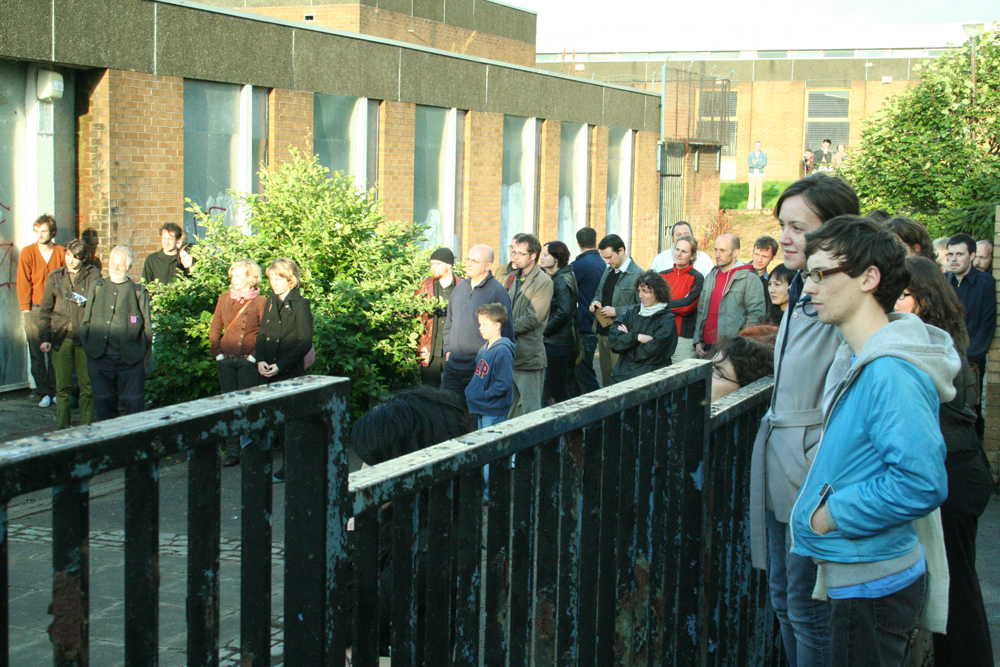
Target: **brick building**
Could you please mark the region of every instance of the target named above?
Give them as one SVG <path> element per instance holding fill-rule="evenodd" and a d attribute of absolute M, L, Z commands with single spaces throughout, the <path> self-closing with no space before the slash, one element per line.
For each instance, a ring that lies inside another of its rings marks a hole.
<path fill-rule="evenodd" d="M 544 241 L 560 238 L 575 249 L 574 230 L 586 226 L 623 235 L 638 263 L 646 266 L 660 249 L 661 192 L 671 216 L 707 223 L 718 214 L 719 135 L 689 121 L 662 151 L 660 93 L 534 70 L 535 14 L 488 0 L 358 1 L 218 0 L 90 0 L 83 2 L 25 0 L 0 5 L 0 284 L 0 390 L 27 386 L 26 354 L 13 286 L 19 248 L 34 242 L 31 223 L 41 212 L 53 212 L 60 223 L 58 243 L 83 235 L 96 240 L 101 255 L 118 243 L 131 246 L 139 259 L 131 272 L 138 277 L 144 256 L 158 249 L 158 227 L 167 221 L 181 224 L 192 239 L 201 233 L 185 206 L 186 198 L 238 225 L 241 221 L 229 191 L 257 191 L 256 166 L 288 160 L 292 146 L 317 155 L 325 166 L 352 175 L 359 187 L 376 188 L 388 218 L 428 222 L 428 246 L 450 245 L 461 258 L 472 244 L 487 243 L 506 261 L 507 238 L 520 231 L 534 232 Z M 42 77 L 60 74 L 63 88 L 40 99 Z M 684 86 L 716 87 L 715 78 L 687 74 Z M 672 168 L 661 177 L 660 162 Z"/>
<path fill-rule="evenodd" d="M 696 111 L 699 121 L 717 120 L 728 113 L 728 137 L 722 151 L 721 181 L 747 182 L 746 157 L 759 139 L 769 156 L 768 177 L 777 180 L 793 180 L 801 176 L 799 162 L 805 149 L 818 149 L 824 139 L 830 138 L 834 151 L 841 142 L 849 148 L 860 141 L 862 120 L 881 107 L 886 98 L 917 82 L 914 67 L 924 59 L 938 56 L 945 47 L 922 48 L 838 49 L 729 51 L 538 54 L 537 67 L 549 71 L 658 91 L 661 65 L 730 81 L 728 97 L 699 97 Z"/>

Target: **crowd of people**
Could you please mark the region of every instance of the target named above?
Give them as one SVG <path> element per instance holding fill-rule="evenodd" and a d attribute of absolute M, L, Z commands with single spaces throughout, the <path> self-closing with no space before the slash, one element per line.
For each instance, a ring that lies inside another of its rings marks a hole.
<path fill-rule="evenodd" d="M 754 566 L 765 568 L 790 665 L 903 665 L 911 633 L 920 624 L 933 630 L 936 665 L 989 665 L 992 661 L 989 627 L 975 567 L 977 521 L 990 497 L 993 481 L 982 445 L 981 383 L 996 324 L 996 284 L 991 274 L 992 244 L 961 233 L 935 242 L 918 221 L 877 210 L 862 218 L 858 196 L 844 180 L 818 172 L 791 184 L 775 207 L 781 238 L 759 237 L 749 262 L 740 261 L 740 237 L 725 233 L 714 240 L 714 262 L 700 247 L 691 224 L 680 220 L 670 230 L 672 245 L 645 271 L 630 257 L 623 238 L 586 227 L 576 232 L 577 256 L 560 240 L 542 244 L 533 234 L 515 234 L 509 246 L 510 262 L 493 275 L 494 250 L 484 244 L 470 247 L 459 278 L 452 250 L 440 247 L 430 255 L 430 275 L 418 288 L 429 299 L 417 353 L 425 389 L 391 397 L 359 421 L 355 431 L 374 428 L 373 416 L 430 396 L 463 416 L 453 432 L 487 427 L 694 357 L 713 361 L 712 401 L 773 373 L 773 395 L 752 452 L 749 508 Z M 81 424 L 142 410 L 145 367 L 155 347 L 148 291 L 126 275 L 135 258 L 128 247 L 116 246 L 108 256 L 108 278 L 90 263 L 83 240 L 55 245 L 56 220 L 43 215 L 34 223 L 38 241 L 21 252 L 17 286 L 42 407 L 56 401 L 58 427 L 69 427 L 74 376 L 78 385 Z M 264 270 L 247 258 L 229 267 L 230 288 L 218 297 L 209 339 L 223 392 L 302 376 L 314 358 L 312 314 L 294 261 L 279 257 Z M 192 270 L 176 225 L 163 225 L 161 250 L 146 259 L 142 280 L 170 282 Z M 362 457 L 373 464 L 447 438 L 406 432 L 411 441 Z M 224 465 L 237 465 L 246 438 L 228 443 Z M 269 297 L 259 291 L 264 274 L 271 284 Z"/>

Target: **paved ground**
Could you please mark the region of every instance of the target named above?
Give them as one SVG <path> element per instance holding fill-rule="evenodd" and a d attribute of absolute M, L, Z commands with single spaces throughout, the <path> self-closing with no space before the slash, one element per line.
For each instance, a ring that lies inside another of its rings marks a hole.
<path fill-rule="evenodd" d="M 52 652 L 46 630 L 51 620 L 47 610 L 51 599 L 50 512 L 47 492 L 20 497 L 9 508 L 10 538 L 10 574 L 11 664 L 27 667 L 52 665 Z M 124 665 L 122 609 L 123 587 L 123 538 L 122 476 L 119 472 L 97 477 L 91 485 L 90 585 L 91 589 L 91 665 Z M 160 625 L 161 665 L 169 667 L 185 665 L 186 626 L 185 621 L 186 569 L 187 465 L 174 461 L 161 471 Z M 221 664 L 227 667 L 238 665 L 239 625 L 239 511 L 240 467 L 223 468 L 222 511 L 221 614 Z M 992 625 L 995 664 L 1000 665 L 1000 497 L 995 497 L 980 523 L 978 546 L 978 567 Z M 48 432 L 54 423 L 55 408 L 41 409 L 23 391 L 0 395 L 0 442 Z M 274 547 L 272 611 L 273 665 L 282 665 L 283 551 L 283 485 L 274 486 Z"/>

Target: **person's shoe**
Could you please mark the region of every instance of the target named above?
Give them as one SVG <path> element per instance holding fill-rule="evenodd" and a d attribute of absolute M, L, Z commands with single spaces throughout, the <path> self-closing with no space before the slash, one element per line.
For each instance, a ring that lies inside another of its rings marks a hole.
<path fill-rule="evenodd" d="M 283 468 L 272 475 L 272 482 L 276 484 L 280 483 L 284 483 L 285 479 L 285 473 Z"/>
<path fill-rule="evenodd" d="M 50 396 L 46 395 L 47 396 L 43 396 L 38 404 L 38 406 L 42 408 L 46 408 L 52 405 L 53 401 Z"/>
<path fill-rule="evenodd" d="M 231 467 L 240 464 L 240 448 L 238 442 L 234 438 L 227 441 L 226 455 L 223 463 L 223 467 Z"/>

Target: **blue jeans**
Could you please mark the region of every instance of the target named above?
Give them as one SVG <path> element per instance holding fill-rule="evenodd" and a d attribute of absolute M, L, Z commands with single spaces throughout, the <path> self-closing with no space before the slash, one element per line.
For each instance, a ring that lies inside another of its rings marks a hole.
<path fill-rule="evenodd" d="M 507 415 L 492 416 L 488 415 L 477 415 L 478 419 L 478 429 L 481 429 L 501 423 L 507 420 Z"/>
<path fill-rule="evenodd" d="M 909 644 L 923 609 L 927 585 L 927 575 L 925 574 L 906 588 L 881 598 L 862 598 L 830 599 L 831 625 L 830 630 L 834 665 L 848 667 L 902 667 L 908 663 Z"/>
<path fill-rule="evenodd" d="M 772 604 L 780 624 L 782 640 L 791 667 L 825 667 L 831 664 L 830 625 L 829 609 L 826 602 L 812 599 L 817 573 L 817 567 L 810 558 L 791 553 L 791 533 L 787 524 L 779 522 L 772 511 L 768 510 L 766 516 L 769 564 L 769 581 Z"/>

